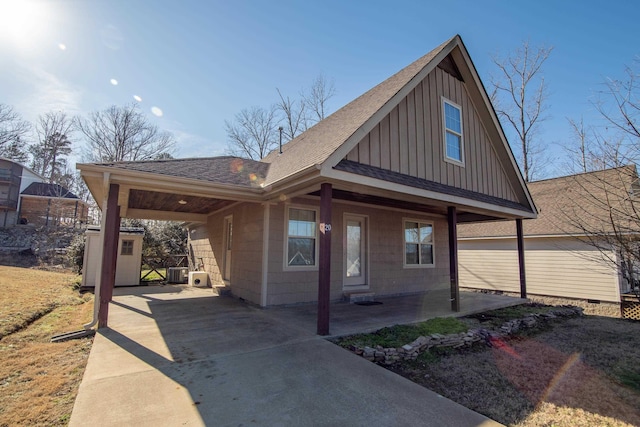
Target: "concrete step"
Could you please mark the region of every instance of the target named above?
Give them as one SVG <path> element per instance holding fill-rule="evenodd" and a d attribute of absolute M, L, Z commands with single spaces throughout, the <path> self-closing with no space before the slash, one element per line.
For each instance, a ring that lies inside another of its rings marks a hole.
<path fill-rule="evenodd" d="M 374 301 L 375 293 L 373 292 L 359 292 L 355 291 L 353 292 L 346 292 L 344 293 L 345 299 L 349 301 L 350 303 L 370 301 Z"/>
<path fill-rule="evenodd" d="M 231 295 L 231 288 L 225 285 L 215 285 L 211 288 L 213 288 L 213 292 L 219 296 L 227 296 Z"/>

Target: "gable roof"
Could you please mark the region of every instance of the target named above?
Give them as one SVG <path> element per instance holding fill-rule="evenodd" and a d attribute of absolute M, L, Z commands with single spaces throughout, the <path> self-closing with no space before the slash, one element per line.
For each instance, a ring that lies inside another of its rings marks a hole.
<path fill-rule="evenodd" d="M 265 185 L 272 184 L 288 177 L 299 171 L 321 164 L 341 146 L 395 95 L 403 88 L 439 54 L 443 52 L 446 47 L 452 45 L 460 36 L 454 36 L 419 59 L 335 112 L 289 142 L 282 147 L 282 154 L 273 151 L 262 160 L 271 164 Z"/>
<path fill-rule="evenodd" d="M 537 219 L 523 219 L 523 231 L 525 236 L 547 236 L 584 235 L 588 231 L 593 234 L 613 233 L 611 217 L 619 226 L 626 217 L 635 217 L 633 203 L 631 198 L 640 195 L 640 188 L 635 164 L 628 166 L 550 179 L 529 183 L 528 186 L 539 211 Z M 461 224 L 458 228 L 458 237 L 462 239 L 478 238 L 511 237 L 515 236 L 515 226 L 512 222 L 498 221 L 488 221 L 470 224 Z M 636 224 L 631 224 L 626 231 L 639 232 Z"/>
<path fill-rule="evenodd" d="M 245 201 L 280 200 L 283 195 L 302 194 L 324 180 L 353 189 L 358 184 L 358 191 L 385 194 L 388 200 L 394 199 L 438 206 L 439 212 L 446 212 L 447 205 L 461 206 L 459 219 L 468 221 L 490 218 L 519 217 L 535 217 L 536 213 L 534 205 L 490 101 L 460 36 L 456 35 L 284 145 L 281 153 L 273 152 L 260 161 L 229 157 L 219 157 L 203 159 L 176 159 L 140 162 L 125 162 L 77 165 L 92 194 L 99 205 L 106 195 L 106 182 L 122 184 L 121 196 L 122 200 L 131 196 L 133 190 L 143 188 L 149 194 L 156 192 L 183 192 L 197 197 Z M 479 192 L 474 194 L 452 191 L 451 183 L 443 186 L 424 178 L 410 177 L 388 180 L 390 174 L 362 174 L 362 168 L 347 170 L 338 166 L 353 148 L 388 114 L 437 67 L 452 71 L 464 84 L 495 156 L 495 161 L 504 173 L 504 179 L 513 191 L 509 201 L 497 200 Z"/>
<path fill-rule="evenodd" d="M 169 159 L 142 161 L 132 161 L 101 163 L 95 165 L 104 166 L 131 171 L 151 173 L 173 177 L 179 177 L 242 187 L 257 187 L 263 183 L 270 165 L 263 162 L 231 156 L 220 156 L 222 157 Z"/>
<path fill-rule="evenodd" d="M 34 182 L 29 185 L 26 189 L 22 191 L 21 195 L 34 196 L 56 198 L 79 199 L 77 196 L 64 187 L 58 184 L 47 183 L 39 182 Z"/>
<path fill-rule="evenodd" d="M 334 113 L 283 146 L 282 153 L 272 152 L 262 160 L 271 164 L 264 185 L 272 185 L 286 180 L 303 171 L 321 170 L 322 176 L 331 176 L 331 172 L 375 125 L 404 99 L 410 91 L 414 90 L 431 71 L 441 64 L 452 70 L 465 81 L 467 89 L 477 101 L 475 105 L 503 168 L 514 189 L 519 202 L 517 210 L 529 216 L 535 216 L 535 206 L 487 94 L 460 36 L 456 35 L 400 71 Z"/>

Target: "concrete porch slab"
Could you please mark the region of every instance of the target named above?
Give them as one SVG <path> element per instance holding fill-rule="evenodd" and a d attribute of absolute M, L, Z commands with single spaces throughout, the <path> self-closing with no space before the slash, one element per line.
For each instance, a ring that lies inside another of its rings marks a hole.
<path fill-rule="evenodd" d="M 232 298 L 214 296 L 212 290 L 175 286 L 117 289 L 110 310 L 110 328 L 100 331 L 96 336 L 69 426 L 95 425 L 100 426 L 214 425 L 218 426 L 267 425 L 315 426 L 320 425 L 426 425 L 487 426 L 499 424 L 361 358 L 315 335 L 315 318 L 307 306 L 265 310 L 250 306 Z M 359 311 L 351 312 L 338 304 L 332 306 L 332 326 L 340 331 L 374 327 L 364 320 L 372 313 L 360 310 L 382 307 L 390 312 L 399 307 L 415 310 L 403 317 L 417 321 L 429 304 L 414 300 L 406 307 L 398 298 L 376 306 L 367 307 L 344 304 Z"/>

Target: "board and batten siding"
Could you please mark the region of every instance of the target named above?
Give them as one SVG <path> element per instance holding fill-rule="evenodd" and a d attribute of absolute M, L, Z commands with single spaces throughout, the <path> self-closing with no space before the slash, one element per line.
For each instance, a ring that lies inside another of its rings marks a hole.
<path fill-rule="evenodd" d="M 349 160 L 416 177 L 516 202 L 517 198 L 508 178 L 503 169 L 463 82 L 457 79 L 441 69 L 436 68 L 360 141 L 346 157 Z M 464 158 L 466 164 L 462 167 L 444 160 L 442 96 L 462 107 Z"/>
<path fill-rule="evenodd" d="M 525 238 L 525 265 L 528 294 L 583 299 L 589 299 L 613 302 L 620 302 L 619 277 L 616 269 L 603 261 L 602 254 L 594 247 L 570 237 L 557 238 Z M 516 238 L 459 240 L 459 267 L 460 287 L 515 292 L 520 292 Z"/>

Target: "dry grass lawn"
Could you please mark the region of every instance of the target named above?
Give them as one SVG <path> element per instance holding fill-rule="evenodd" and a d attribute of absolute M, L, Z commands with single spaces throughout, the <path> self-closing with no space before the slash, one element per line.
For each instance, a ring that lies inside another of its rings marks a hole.
<path fill-rule="evenodd" d="M 559 320 L 549 329 L 533 335 L 513 338 L 493 347 L 446 354 L 440 357 L 426 356 L 419 360 L 395 365 L 392 370 L 465 406 L 507 425 L 522 427 L 543 426 L 640 426 L 640 322 L 592 316 Z"/>
<path fill-rule="evenodd" d="M 92 318 L 92 298 L 82 298 L 72 288 L 78 276 L 72 274 L 58 273 L 13 267 L 0 266 L 0 426 L 28 425 L 39 426 L 66 425 L 68 421 L 90 349 L 92 340 L 88 338 L 60 343 L 49 343 L 53 335 L 79 329 Z"/>

